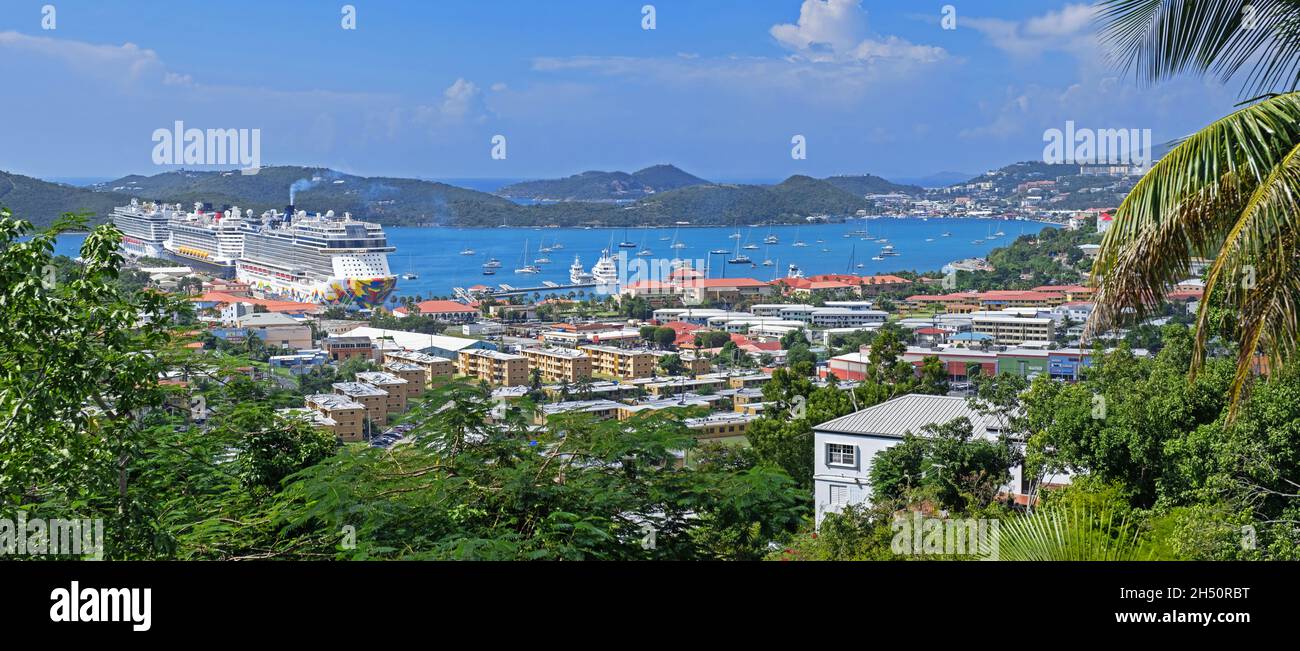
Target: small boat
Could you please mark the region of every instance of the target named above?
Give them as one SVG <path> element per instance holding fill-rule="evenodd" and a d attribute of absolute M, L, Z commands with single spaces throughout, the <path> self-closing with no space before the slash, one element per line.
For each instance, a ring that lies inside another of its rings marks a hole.
<path fill-rule="evenodd" d="M 495 275 L 495 268 L 489 266 L 485 264 L 482 268 L 482 275 Z"/>
<path fill-rule="evenodd" d="M 501 261 L 494 257 L 491 257 L 483 266 L 484 268 L 493 269 L 501 268 L 502 266 Z"/>
<path fill-rule="evenodd" d="M 934 238 L 926 238 L 925 241 L 928 242 L 933 242 L 934 240 Z"/>
<path fill-rule="evenodd" d="M 411 272 L 407 272 L 402 275 L 402 278 L 408 280 L 414 280 L 419 278 L 418 274 Z"/>
<path fill-rule="evenodd" d="M 523 264 L 523 266 L 515 269 L 515 274 L 537 274 L 541 272 L 541 269 L 534 264 Z M 528 252 L 528 242 L 526 241 L 523 253 L 521 257 L 521 263 L 526 263 Z"/>
<path fill-rule="evenodd" d="M 950 237 L 951 235 L 951 233 L 946 231 L 941 234 L 941 237 Z"/>
<path fill-rule="evenodd" d="M 820 250 L 824 253 L 828 253 L 831 252 L 831 249 L 827 247 L 824 247 Z"/>
<path fill-rule="evenodd" d="M 745 246 L 741 247 L 746 250 L 757 250 L 759 247 L 755 244 L 750 243 L 752 244 L 746 244 Z"/>
<path fill-rule="evenodd" d="M 471 248 L 464 248 L 459 254 L 467 256 L 471 255 L 475 255 L 477 253 Z"/>
<path fill-rule="evenodd" d="M 873 256 L 871 259 L 874 261 L 883 261 L 884 259 L 882 256 L 878 255 L 877 256 Z M 860 263 L 858 266 L 860 269 L 862 266 Z"/>
<path fill-rule="evenodd" d="M 743 254 L 737 256 L 726 261 L 730 264 L 752 264 L 752 260 L 747 256 Z"/>
<path fill-rule="evenodd" d="M 769 235 L 764 238 L 764 243 L 769 244 L 779 244 L 779 238 L 775 235 Z"/>
<path fill-rule="evenodd" d="M 553 261 L 548 257 L 544 256 L 534 260 L 534 264 L 539 265 L 545 264 L 549 264 Z"/>
<path fill-rule="evenodd" d="M 640 250 L 634 255 L 642 257 L 646 257 L 654 255 L 652 250 L 644 248 Z"/>
<path fill-rule="evenodd" d="M 726 255 L 730 253 L 730 251 L 723 249 L 717 249 L 710 251 L 710 255 Z"/>

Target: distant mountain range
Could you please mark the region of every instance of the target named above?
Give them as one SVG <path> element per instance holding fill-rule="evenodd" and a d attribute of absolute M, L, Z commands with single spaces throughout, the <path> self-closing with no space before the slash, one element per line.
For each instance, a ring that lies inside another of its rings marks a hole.
<path fill-rule="evenodd" d="M 698 185 L 711 185 L 710 182 L 685 172 L 672 165 L 655 165 L 632 173 L 620 172 L 589 171 L 556 180 L 534 180 L 512 184 L 499 189 L 496 194 L 512 198 L 557 201 L 602 201 L 635 200 L 660 192 Z"/>
<path fill-rule="evenodd" d="M 62 213 L 91 213 L 91 221 L 97 221 L 109 214 L 114 206 L 129 202 L 130 195 L 108 192 L 98 192 L 83 188 L 0 171 L 0 207 L 8 208 L 15 217 L 34 222 L 38 226 L 46 226 Z"/>
<path fill-rule="evenodd" d="M 531 181 L 507 187 L 532 187 L 532 196 L 576 196 L 599 197 L 593 200 L 572 200 L 523 205 L 502 196 L 426 180 L 348 175 L 330 169 L 293 166 L 263 167 L 256 175 L 243 175 L 236 171 L 170 171 L 151 176 L 133 175 L 83 188 L 0 172 L 0 204 L 10 207 L 16 215 L 44 227 L 62 212 L 89 211 L 102 220 L 116 207 L 136 198 L 188 205 L 195 202 L 237 206 L 259 212 L 288 205 L 291 192 L 296 208 L 312 212 L 332 210 L 389 225 L 492 226 L 602 226 L 761 223 L 799 222 L 812 215 L 846 216 L 874 207 L 863 195 L 872 192 L 912 191 L 918 188 L 895 185 L 877 177 L 835 177 L 825 180 L 795 175 L 778 184 L 719 184 L 704 180 L 667 165 L 658 165 L 630 174 L 618 172 L 587 173 L 553 181 Z M 628 201 L 610 201 L 610 187 L 626 194 Z"/>
<path fill-rule="evenodd" d="M 117 207 L 135 198 L 185 204 L 204 202 L 255 210 L 281 209 L 293 199 L 296 208 L 313 212 L 332 210 L 387 225 L 423 225 L 477 227 L 516 226 L 589 226 L 671 225 L 680 222 L 703 225 L 801 222 L 813 215 L 840 217 L 877 209 L 866 195 L 894 193 L 924 196 L 922 186 L 901 184 L 873 175 L 841 175 L 820 179 L 797 175 L 775 184 L 713 183 L 669 165 L 656 165 L 632 173 L 591 171 L 560 179 L 514 182 L 491 194 L 439 182 L 406 178 L 354 176 L 326 168 L 293 166 L 265 167 L 256 175 L 243 175 L 236 171 L 171 171 L 149 176 L 133 175 L 83 188 L 0 171 L 0 205 L 42 227 L 64 212 L 91 212 L 101 222 Z M 1014 164 L 972 179 L 1012 187 L 1023 181 L 1069 174 L 1078 168 L 1030 162 Z M 525 206 L 507 197 L 544 200 Z"/>

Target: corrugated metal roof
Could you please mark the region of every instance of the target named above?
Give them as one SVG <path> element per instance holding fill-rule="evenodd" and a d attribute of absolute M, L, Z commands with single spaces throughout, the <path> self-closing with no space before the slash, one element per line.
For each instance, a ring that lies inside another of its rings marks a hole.
<path fill-rule="evenodd" d="M 906 433 L 920 434 L 923 427 L 930 424 L 943 424 L 957 418 L 964 417 L 970 419 L 976 436 L 989 436 L 989 429 L 997 430 L 994 418 L 980 415 L 969 407 L 965 398 L 961 397 L 919 394 L 908 394 L 821 424 L 814 427 L 816 431 L 861 435 L 901 437 Z"/>

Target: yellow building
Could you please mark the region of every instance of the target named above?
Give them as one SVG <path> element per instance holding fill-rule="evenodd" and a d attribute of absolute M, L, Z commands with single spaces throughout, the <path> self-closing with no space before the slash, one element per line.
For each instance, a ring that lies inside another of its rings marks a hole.
<path fill-rule="evenodd" d="M 456 372 L 456 366 L 454 362 L 447 358 L 417 352 L 405 351 L 385 351 L 384 356 L 385 363 L 398 362 L 419 365 L 425 372 L 426 376 L 425 385 L 430 385 L 436 382 L 453 376 Z"/>
<path fill-rule="evenodd" d="M 657 361 L 657 357 L 653 352 L 642 350 L 630 350 L 607 346 L 586 346 L 581 348 L 592 359 L 592 371 L 596 374 L 624 379 L 634 379 L 651 377 Z"/>
<path fill-rule="evenodd" d="M 692 430 L 694 436 L 699 439 L 713 439 L 743 437 L 747 429 L 749 423 L 759 417 L 755 415 L 735 413 L 721 413 L 698 418 L 687 419 L 685 423 L 688 428 Z"/>
<path fill-rule="evenodd" d="M 380 389 L 387 393 L 386 404 L 386 414 L 391 415 L 403 414 L 407 409 L 407 381 L 391 373 L 385 372 L 357 372 L 356 377 L 357 381 Z"/>
<path fill-rule="evenodd" d="M 366 406 L 343 395 L 333 394 L 314 394 L 305 397 L 306 408 L 315 412 L 332 423 L 331 427 L 336 436 L 346 442 L 359 441 L 363 439 L 363 430 L 366 413 Z"/>
<path fill-rule="evenodd" d="M 570 349 L 552 348 L 534 348 L 526 349 L 520 352 L 528 361 L 530 368 L 539 370 L 543 381 L 575 383 L 580 379 L 592 377 L 592 359 L 582 352 Z"/>
<path fill-rule="evenodd" d="M 518 386 L 527 385 L 529 372 L 528 359 L 523 356 L 482 349 L 460 350 L 459 357 L 459 370 L 460 374 L 496 385 L 509 386 Z"/>
<path fill-rule="evenodd" d="M 358 382 L 342 382 L 332 384 L 335 394 L 345 396 L 365 407 L 366 415 L 374 424 L 382 426 L 388 423 L 388 392 L 370 385 Z"/>
<path fill-rule="evenodd" d="M 399 361 L 390 361 L 383 366 L 384 370 L 406 381 L 405 389 L 408 402 L 418 398 L 424 393 L 428 379 L 426 370 L 417 364 Z"/>

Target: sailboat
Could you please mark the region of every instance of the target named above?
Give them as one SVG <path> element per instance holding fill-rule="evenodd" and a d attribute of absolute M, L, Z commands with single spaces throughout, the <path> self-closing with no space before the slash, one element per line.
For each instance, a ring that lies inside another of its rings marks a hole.
<path fill-rule="evenodd" d="M 768 255 L 768 251 L 765 251 L 765 258 L 761 264 L 766 267 L 774 266 L 775 263 L 773 261 Z"/>
<path fill-rule="evenodd" d="M 799 238 L 799 229 L 797 225 L 796 229 L 795 240 L 792 244 L 793 247 L 807 247 L 808 245 Z"/>
<path fill-rule="evenodd" d="M 738 239 L 735 256 L 727 261 L 730 264 L 752 264 L 752 260 L 746 255 L 740 252 L 740 243 Z"/>
<path fill-rule="evenodd" d="M 541 272 L 541 269 L 534 264 L 527 264 L 528 250 L 528 242 L 526 240 L 521 262 L 524 265 L 515 269 L 515 274 L 537 274 Z"/>
<path fill-rule="evenodd" d="M 676 249 L 683 249 L 687 247 L 685 243 L 678 241 L 678 236 L 680 228 L 678 228 L 674 233 L 673 238 L 673 242 L 669 248 Z"/>
<path fill-rule="evenodd" d="M 643 234 L 642 240 L 640 244 L 640 250 L 636 254 L 636 256 L 643 257 L 653 256 L 653 251 L 645 247 L 645 235 Z"/>
<path fill-rule="evenodd" d="M 407 272 L 402 275 L 402 278 L 408 280 L 414 280 L 419 278 L 418 274 L 413 270 L 413 266 L 411 263 L 411 256 L 408 256 Z"/>
<path fill-rule="evenodd" d="M 627 238 L 627 229 L 625 228 L 624 236 L 623 241 L 619 242 L 618 245 L 619 248 L 637 248 L 638 245 L 634 242 L 629 241 Z"/>

